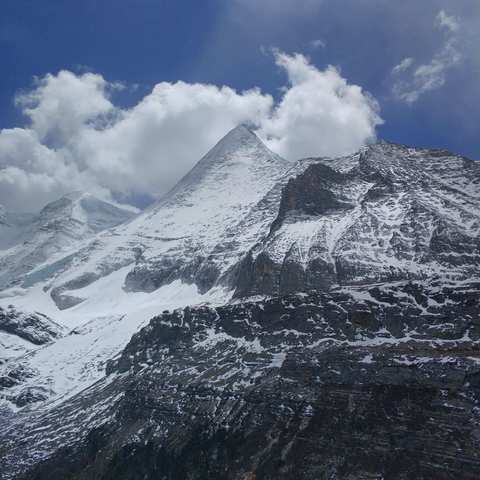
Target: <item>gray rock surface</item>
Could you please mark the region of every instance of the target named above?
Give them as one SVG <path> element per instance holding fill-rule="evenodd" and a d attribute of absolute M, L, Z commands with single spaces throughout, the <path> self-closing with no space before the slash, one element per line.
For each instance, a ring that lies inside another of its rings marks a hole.
<path fill-rule="evenodd" d="M 2 465 L 7 478 L 50 479 L 264 479 L 477 479 L 480 472 L 480 349 L 480 284 L 448 285 L 401 283 L 290 295 L 254 302 L 243 302 L 218 308 L 198 307 L 161 314 L 131 339 L 121 356 L 110 363 L 105 379 L 72 400 L 42 415 L 30 416 L 28 433 L 20 421 L 10 429 L 4 442 Z"/>
<path fill-rule="evenodd" d="M 259 294 L 279 294 L 312 289 L 327 289 L 333 285 L 346 285 L 414 279 L 467 279 L 480 276 L 480 164 L 443 151 L 417 149 L 385 143 L 380 143 L 367 147 L 357 155 L 338 159 L 322 159 L 309 165 L 304 172 L 289 180 L 283 189 L 278 215 L 271 227 L 269 234 L 256 245 L 243 260 L 239 267 L 236 296 L 240 297 Z"/>

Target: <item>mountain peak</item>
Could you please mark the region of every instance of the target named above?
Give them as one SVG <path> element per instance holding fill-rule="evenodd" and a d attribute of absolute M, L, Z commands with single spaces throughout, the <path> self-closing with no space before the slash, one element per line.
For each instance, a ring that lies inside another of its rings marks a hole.
<path fill-rule="evenodd" d="M 245 147 L 249 145 L 254 146 L 261 147 L 266 150 L 268 149 L 250 127 L 242 123 L 231 130 L 211 149 L 207 156 L 210 156 L 211 154 L 218 155 L 224 152 L 232 152 Z"/>
<path fill-rule="evenodd" d="M 203 188 L 207 187 L 211 188 L 209 181 L 205 184 L 207 177 L 215 184 L 226 181 L 228 177 L 232 181 L 232 185 L 238 185 L 238 181 L 242 183 L 251 175 L 255 177 L 263 175 L 274 176 L 285 170 L 292 164 L 270 150 L 252 130 L 248 125 L 242 123 L 231 130 L 205 155 L 197 163 L 159 203 L 161 203 L 166 199 L 171 199 L 179 193 L 184 194 L 186 190 Z"/>
<path fill-rule="evenodd" d="M 93 196 L 90 193 L 78 190 L 77 191 L 73 191 L 66 194 L 61 197 L 72 201 L 77 201 L 83 198 L 89 197 Z"/>

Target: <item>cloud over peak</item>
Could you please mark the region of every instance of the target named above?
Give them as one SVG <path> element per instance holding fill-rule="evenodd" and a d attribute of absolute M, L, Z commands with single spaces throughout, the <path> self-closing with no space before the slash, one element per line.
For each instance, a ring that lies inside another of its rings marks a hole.
<path fill-rule="evenodd" d="M 59 141 L 68 141 L 84 124 L 97 119 L 115 109 L 108 97 L 110 90 L 116 88 L 116 84 L 110 84 L 99 74 L 87 73 L 78 76 L 69 71 L 62 70 L 56 75 L 48 74 L 44 77 L 35 80 L 35 88 L 29 91 L 18 94 L 15 99 L 16 103 L 31 121 L 30 128 L 35 131 L 41 140 L 52 139 L 54 138 Z"/>
<path fill-rule="evenodd" d="M 353 152 L 360 146 L 375 138 L 376 127 L 383 122 L 378 115 L 379 108 L 377 102 L 358 86 L 349 84 L 335 67 L 331 66 L 322 71 L 311 64 L 306 57 L 300 54 L 290 55 L 280 52 L 275 52 L 276 63 L 287 73 L 289 85 L 285 90 L 282 98 L 270 116 L 264 119 L 259 130 L 260 135 L 271 149 L 288 159 L 295 159 L 311 156 L 323 156 L 341 155 Z"/>
<path fill-rule="evenodd" d="M 277 104 L 271 95 L 263 93 L 258 88 L 241 92 L 226 86 L 181 82 L 160 82 L 131 109 L 123 109 L 113 104 L 112 94 L 121 85 L 107 82 L 101 75 L 90 73 L 79 75 L 64 70 L 36 80 L 33 90 L 17 95 L 16 103 L 30 121 L 22 128 L 0 130 L 0 203 L 12 210 L 27 211 L 37 209 L 47 202 L 73 190 L 85 190 L 105 197 L 128 198 L 136 195 L 157 197 L 173 186 L 228 130 L 245 121 L 255 125 L 259 134 L 271 149 L 291 160 L 306 156 L 344 154 L 355 150 L 375 136 L 376 126 L 381 123 L 376 102 L 358 86 L 349 84 L 333 66 L 320 71 L 302 55 L 275 52 L 276 64 L 287 74 L 288 82 Z"/>

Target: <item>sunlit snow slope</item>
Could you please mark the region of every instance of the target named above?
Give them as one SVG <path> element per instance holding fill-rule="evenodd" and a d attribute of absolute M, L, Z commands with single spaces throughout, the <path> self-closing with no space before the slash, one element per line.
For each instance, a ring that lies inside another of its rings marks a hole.
<path fill-rule="evenodd" d="M 158 311 L 206 301 L 225 302 L 231 297 L 232 289 L 225 285 L 215 285 L 217 279 L 257 242 L 260 232 L 267 233 L 269 225 L 275 216 L 281 188 L 279 181 L 292 165 L 267 149 L 247 127 L 239 126 L 226 135 L 164 198 L 141 214 L 117 227 L 99 234 L 81 246 L 44 262 L 23 276 L 19 284 L 0 293 L 0 304 L 13 303 L 17 308 L 42 311 L 73 331 L 61 339 L 7 365 L 8 373 L 21 379 L 4 394 L 8 400 L 14 402 L 25 388 L 36 389 L 37 398 L 54 398 L 80 390 L 102 376 L 104 363 L 121 349 L 136 330 Z M 257 205 L 273 188 L 276 192 L 266 207 L 257 209 Z M 250 226 L 247 236 L 241 237 L 245 220 Z M 16 375 L 18 370 L 30 372 L 28 376 Z"/>
<path fill-rule="evenodd" d="M 42 209 L 38 215 L 31 215 L 8 213 L 0 209 L 0 234 L 2 238 L 0 242 L 0 288 L 4 289 L 16 285 L 24 283 L 24 278 L 45 262 L 50 262 L 76 246 L 81 242 L 90 238 L 99 232 L 122 223 L 134 215 L 135 211 L 127 207 L 123 208 L 97 198 L 87 193 L 75 192 L 50 203 Z"/>

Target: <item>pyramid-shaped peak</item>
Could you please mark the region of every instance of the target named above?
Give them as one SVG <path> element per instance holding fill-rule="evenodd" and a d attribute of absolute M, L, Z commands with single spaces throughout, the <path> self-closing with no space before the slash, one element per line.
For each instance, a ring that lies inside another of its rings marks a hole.
<path fill-rule="evenodd" d="M 213 147 L 211 151 L 218 155 L 221 151 L 230 152 L 249 146 L 260 147 L 266 150 L 268 149 L 250 127 L 245 124 L 241 124 L 231 130 Z"/>
<path fill-rule="evenodd" d="M 242 123 L 235 127 L 226 134 L 224 138 L 232 137 L 243 138 L 251 138 L 259 140 L 257 136 L 254 132 L 254 127 L 252 124 Z"/>
<path fill-rule="evenodd" d="M 187 183 L 197 183 L 203 177 L 219 167 L 238 163 L 239 161 L 245 163 L 257 164 L 260 168 L 261 164 L 278 165 L 288 164 L 288 162 L 270 150 L 252 130 L 246 124 L 241 124 L 231 130 L 207 153 L 177 185 L 170 193 L 177 191 L 179 187 L 183 186 Z"/>
<path fill-rule="evenodd" d="M 206 153 L 184 177 L 156 204 L 154 208 L 167 202 L 176 202 L 180 196 L 190 195 L 192 191 L 217 191 L 227 185 L 226 190 L 235 188 L 239 183 L 260 182 L 262 177 L 278 178 L 280 174 L 290 168 L 291 163 L 270 150 L 253 131 L 250 125 L 240 124 L 228 132 L 211 150 Z"/>
<path fill-rule="evenodd" d="M 77 201 L 83 199 L 81 198 L 85 198 L 94 197 L 89 192 L 81 191 L 76 191 L 70 192 L 61 197 L 72 201 Z"/>

